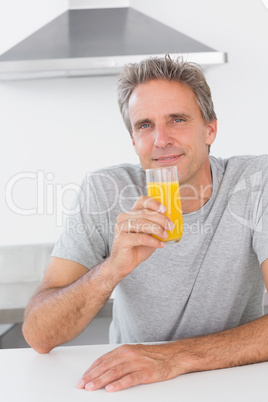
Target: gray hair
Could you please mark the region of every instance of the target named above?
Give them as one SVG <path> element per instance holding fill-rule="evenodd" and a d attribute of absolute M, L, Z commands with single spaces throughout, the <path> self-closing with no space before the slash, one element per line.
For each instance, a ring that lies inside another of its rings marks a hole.
<path fill-rule="evenodd" d="M 185 62 L 181 57 L 174 60 L 171 59 L 170 55 L 167 55 L 161 58 L 157 57 L 152 57 L 144 60 L 139 63 L 131 63 L 124 66 L 120 73 L 117 85 L 119 107 L 125 124 L 131 136 L 132 134 L 132 129 L 129 114 L 128 106 L 130 97 L 134 89 L 140 84 L 156 79 L 180 82 L 190 88 L 194 93 L 204 121 L 207 125 L 217 118 L 215 112 L 210 89 L 207 83 L 203 72 L 201 66 L 195 63 Z"/>

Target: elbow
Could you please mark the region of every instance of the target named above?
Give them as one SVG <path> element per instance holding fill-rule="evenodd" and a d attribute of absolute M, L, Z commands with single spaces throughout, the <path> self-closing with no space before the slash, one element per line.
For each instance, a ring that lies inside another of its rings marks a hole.
<path fill-rule="evenodd" d="M 22 328 L 22 332 L 25 340 L 29 345 L 32 348 L 38 353 L 41 354 L 46 354 L 50 352 L 50 351 L 54 348 L 50 346 L 45 344 L 45 342 L 41 342 L 43 341 L 37 337 L 34 337 L 31 332 L 26 323 L 24 323 Z"/>
<path fill-rule="evenodd" d="M 29 344 L 32 348 L 33 349 L 38 353 L 41 354 L 46 354 L 50 352 L 53 348 L 49 348 L 38 345 L 32 344 L 33 345 Z"/>
<path fill-rule="evenodd" d="M 32 348 L 33 349 L 38 353 L 41 354 L 46 354 L 50 352 L 53 348 L 54 347 L 43 346 L 45 345 L 33 344 L 34 343 L 30 344 L 29 342 L 29 344 Z"/>
<path fill-rule="evenodd" d="M 49 353 L 52 349 L 53 348 L 47 348 L 36 346 L 32 346 L 32 347 L 37 353 L 41 354 L 45 354 Z"/>

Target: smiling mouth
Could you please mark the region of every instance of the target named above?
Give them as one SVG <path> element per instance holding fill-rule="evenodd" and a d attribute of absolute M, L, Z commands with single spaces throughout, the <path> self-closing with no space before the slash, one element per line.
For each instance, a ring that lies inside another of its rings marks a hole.
<path fill-rule="evenodd" d="M 158 162 L 169 162 L 169 161 L 171 162 L 179 159 L 182 155 L 172 155 L 174 156 L 170 156 L 155 158 L 154 160 Z"/>

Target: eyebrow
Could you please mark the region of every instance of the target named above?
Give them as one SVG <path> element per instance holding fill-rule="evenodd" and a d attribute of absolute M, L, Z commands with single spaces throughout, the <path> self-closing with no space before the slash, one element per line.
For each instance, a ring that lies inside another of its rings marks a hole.
<path fill-rule="evenodd" d="M 147 123 L 152 124 L 152 121 L 149 119 L 142 119 L 137 121 L 136 121 L 134 125 L 133 124 L 134 129 L 137 129 L 142 125 Z"/>
<path fill-rule="evenodd" d="M 188 114 L 184 113 L 173 113 L 167 116 L 170 118 L 179 118 L 184 119 L 186 120 L 191 118 L 192 117 Z"/>

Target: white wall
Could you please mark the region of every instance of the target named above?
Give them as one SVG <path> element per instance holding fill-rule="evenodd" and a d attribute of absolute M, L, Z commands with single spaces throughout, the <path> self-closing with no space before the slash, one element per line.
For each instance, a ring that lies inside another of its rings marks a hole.
<path fill-rule="evenodd" d="M 55 241 L 60 232 L 61 218 L 61 197 L 67 206 L 74 193 L 71 183 L 80 183 L 85 172 L 104 166 L 124 162 L 138 163 L 127 132 L 122 122 L 117 105 L 115 89 L 116 77 L 92 77 L 88 78 L 56 79 L 0 83 L 0 130 L 2 141 L 0 149 L 0 217 L 1 221 L 0 244 L 8 244 Z M 225 157 L 235 154 L 252 154 L 267 153 L 266 137 L 267 129 L 268 54 L 267 50 L 268 26 L 268 12 L 260 0 L 221 0 L 216 2 L 212 0 L 166 0 L 160 3 L 153 0 L 130 0 L 131 6 L 187 34 L 216 49 L 226 51 L 229 56 L 229 64 L 209 68 L 206 73 L 212 90 L 219 121 L 218 137 L 212 149 L 212 154 Z M 5 188 L 15 175 L 25 172 L 28 177 L 13 183 L 13 200 L 15 204 L 8 207 L 4 198 Z M 31 216 L 24 216 L 12 211 L 16 205 L 20 208 L 33 209 L 37 206 L 37 197 L 39 210 Z M 8 1 L 0 9 L 8 14 L 10 8 Z M 17 24 L 26 24 L 23 18 L 17 20 Z M 35 178 L 38 172 L 39 178 L 39 190 Z M 6 29 L 6 37 L 10 36 L 10 29 Z"/>
<path fill-rule="evenodd" d="M 132 148 L 129 136 L 124 127 L 117 104 L 115 83 L 116 77 L 94 77 L 86 78 L 23 81 L 0 83 L 0 107 L 1 113 L 0 128 L 5 145 L 1 147 L 0 168 L 1 175 L 0 192 L 3 196 L 5 184 L 10 183 L 14 201 L 9 201 L 10 210 L 2 196 L 0 201 L 1 225 L 0 244 L 25 243 L 31 242 L 54 241 L 59 234 L 61 222 L 61 197 L 65 206 L 69 205 L 70 200 L 74 195 L 74 190 L 63 191 L 73 183 L 80 183 L 85 173 L 101 167 L 126 161 L 137 163 L 137 157 Z M 16 206 L 29 210 L 37 207 L 37 200 L 39 204 L 39 212 L 30 216 L 24 216 L 27 211 L 16 213 Z M 37 174 L 39 170 L 39 179 L 45 178 L 40 184 L 43 190 L 37 189 Z M 12 177 L 24 172 L 25 179 L 15 176 L 18 180 L 12 184 Z M 48 215 L 49 209 L 53 211 Z M 64 196 L 59 195 L 64 191 Z"/>
<path fill-rule="evenodd" d="M 46 24 L 68 9 L 68 0 L 45 0 L 47 1 L 25 0 L 21 1 L 17 0 L 1 0 L 0 9 L 0 54 L 1 54 Z"/>
<path fill-rule="evenodd" d="M 81 9 L 98 8 L 121 7 L 128 7 L 129 5 L 129 0 L 69 0 L 69 8 L 72 9 L 78 9 L 83 8 Z"/>

